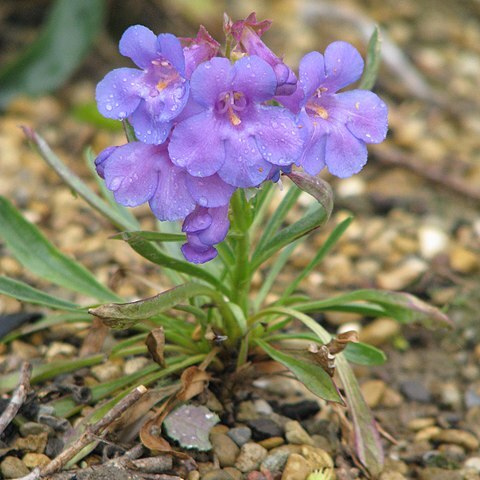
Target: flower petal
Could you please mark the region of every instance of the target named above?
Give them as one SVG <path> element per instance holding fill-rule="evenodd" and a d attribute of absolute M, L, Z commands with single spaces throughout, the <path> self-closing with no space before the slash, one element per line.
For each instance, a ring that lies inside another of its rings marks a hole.
<path fill-rule="evenodd" d="M 303 125 L 302 132 L 306 136 L 304 150 L 301 158 L 298 163 L 305 171 L 307 173 L 311 175 L 317 175 L 325 166 L 325 152 L 327 136 L 329 129 L 328 123 L 324 120 L 320 121 L 312 121 L 303 109 L 299 117 L 299 123 Z"/>
<path fill-rule="evenodd" d="M 182 47 L 180 41 L 177 37 L 172 34 L 167 33 L 158 35 L 157 40 L 158 49 L 161 53 L 173 66 L 180 74 L 183 77 L 185 77 L 185 59 Z"/>
<path fill-rule="evenodd" d="M 273 68 L 264 60 L 254 55 L 241 58 L 234 64 L 233 69 L 232 86 L 234 91 L 241 91 L 249 101 L 260 102 L 272 99 L 277 86 L 277 79 Z"/>
<path fill-rule="evenodd" d="M 375 94 L 366 90 L 354 90 L 335 95 L 337 104 L 336 108 L 343 109 L 346 113 L 346 125 L 352 134 L 366 143 L 380 143 L 385 139 L 388 128 L 388 110 L 386 104 Z"/>
<path fill-rule="evenodd" d="M 320 86 L 323 86 L 326 77 L 325 70 L 325 63 L 323 55 L 316 51 L 314 51 L 305 55 L 301 60 L 299 66 L 299 81 L 304 92 L 305 102 L 313 95 Z"/>
<path fill-rule="evenodd" d="M 186 182 L 187 172 L 177 167 L 164 158 L 160 167 L 160 173 L 158 181 L 158 187 L 149 202 L 150 207 L 157 218 L 162 221 L 171 221 L 183 219 L 195 209 L 195 203 L 187 188 Z"/>
<path fill-rule="evenodd" d="M 327 136 L 325 161 L 328 168 L 329 172 L 338 177 L 345 178 L 357 173 L 363 168 L 367 161 L 367 151 L 366 144 L 362 141 L 356 138 L 347 128 L 342 125 L 335 124 L 331 124 L 332 128 L 330 134 Z"/>
<path fill-rule="evenodd" d="M 192 75 L 190 81 L 192 95 L 196 102 L 206 108 L 211 108 L 217 101 L 220 94 L 229 90 L 230 86 L 230 75 L 232 68 L 229 59 L 216 57 L 199 65 Z"/>
<path fill-rule="evenodd" d="M 217 207 L 229 204 L 231 196 L 236 188 L 226 183 L 216 174 L 209 177 L 198 178 L 200 177 L 187 176 L 187 186 L 190 193 L 198 205 L 205 207 Z"/>
<path fill-rule="evenodd" d="M 225 161 L 218 173 L 221 178 L 227 183 L 236 187 L 248 188 L 257 186 L 266 179 L 270 171 L 270 165 L 262 156 L 256 143 L 254 138 L 244 132 L 237 132 L 234 130 L 225 143 Z"/>
<path fill-rule="evenodd" d="M 146 69 L 154 59 L 158 56 L 157 51 L 157 38 L 151 30 L 141 25 L 135 25 L 128 28 L 124 33 L 119 44 L 119 49 L 121 54 L 132 59 L 135 64 L 142 69 Z"/>
<path fill-rule="evenodd" d="M 349 85 L 359 79 L 363 71 L 364 63 L 362 58 L 358 51 L 350 44 L 346 42 L 338 41 L 329 45 L 325 51 L 324 57 L 325 63 L 326 78 L 321 86 L 328 89 L 328 93 L 333 93 Z"/>
<path fill-rule="evenodd" d="M 211 223 L 209 226 L 198 233 L 198 237 L 201 242 L 206 245 L 213 245 L 222 242 L 225 238 L 228 232 L 230 225 L 228 214 L 228 205 L 216 208 L 209 208 L 208 212 L 211 218 Z"/>
<path fill-rule="evenodd" d="M 204 246 L 195 236 L 194 238 L 189 238 L 189 242 L 182 245 L 181 250 L 184 256 L 189 262 L 197 264 L 202 264 L 212 260 L 217 256 L 218 252 L 214 247 L 208 246 Z"/>
<path fill-rule="evenodd" d="M 225 161 L 225 150 L 222 133 L 223 126 L 221 121 L 217 121 L 213 113 L 208 111 L 204 111 L 181 122 L 174 128 L 168 148 L 172 162 L 179 167 L 186 168 L 191 175 L 201 177 L 208 177 L 216 173 Z"/>
<path fill-rule="evenodd" d="M 142 101 L 136 110 L 131 115 L 129 119 L 134 129 L 137 139 L 148 144 L 160 144 L 164 142 L 170 133 L 172 125 L 172 121 L 164 121 L 160 120 L 159 116 L 155 114 L 155 105 L 162 104 L 161 100 L 155 101 L 158 97 L 156 97 L 148 100 L 150 102 Z"/>
<path fill-rule="evenodd" d="M 256 143 L 263 159 L 274 165 L 285 166 L 295 163 L 301 157 L 303 146 L 303 140 L 302 135 L 293 115 L 288 110 L 277 107 L 267 106 L 256 106 L 249 123 L 250 130 L 250 134 L 255 137 Z"/>
<path fill-rule="evenodd" d="M 96 99 L 99 112 L 104 116 L 108 118 L 120 120 L 124 119 L 130 115 L 138 106 L 141 100 L 139 93 L 141 78 L 144 73 L 136 69 L 128 68 L 121 68 L 109 72 L 99 83 L 96 88 Z"/>
<path fill-rule="evenodd" d="M 158 170 L 159 150 L 154 146 L 148 145 L 138 142 L 132 142 L 115 149 L 110 155 L 102 164 L 105 181 L 106 185 L 114 194 L 116 201 L 122 205 L 131 207 L 139 205 L 149 200 L 155 192 L 158 182 Z"/>
<path fill-rule="evenodd" d="M 110 157 L 113 152 L 120 147 L 114 146 L 110 146 L 101 151 L 95 160 L 95 167 L 98 175 L 103 179 L 105 178 L 104 175 L 104 168 L 107 161 Z"/>

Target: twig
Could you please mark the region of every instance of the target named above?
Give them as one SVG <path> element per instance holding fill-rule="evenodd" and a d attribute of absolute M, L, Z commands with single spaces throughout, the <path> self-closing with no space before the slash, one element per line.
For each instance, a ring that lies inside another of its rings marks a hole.
<path fill-rule="evenodd" d="M 25 401 L 30 387 L 30 379 L 32 368 L 28 362 L 24 362 L 21 368 L 19 384 L 12 396 L 10 401 L 0 417 L 0 435 L 1 435 L 14 418 Z"/>
<path fill-rule="evenodd" d="M 147 390 L 142 384 L 125 397 L 100 420 L 93 425 L 89 426 L 79 439 L 73 444 L 61 453 L 41 470 L 41 476 L 45 476 L 50 475 L 60 469 L 79 452 L 90 443 L 97 436 L 117 419 L 131 406 L 141 398 L 147 391 Z"/>
<path fill-rule="evenodd" d="M 410 154 L 407 154 L 394 147 L 384 144 L 382 145 L 372 145 L 372 150 L 376 153 L 378 161 L 391 165 L 401 167 L 406 169 L 432 182 L 448 188 L 452 191 L 476 201 L 480 201 L 480 189 L 471 187 L 457 177 L 444 174 L 440 169 L 432 167 L 426 168 L 424 163 L 413 161 Z"/>

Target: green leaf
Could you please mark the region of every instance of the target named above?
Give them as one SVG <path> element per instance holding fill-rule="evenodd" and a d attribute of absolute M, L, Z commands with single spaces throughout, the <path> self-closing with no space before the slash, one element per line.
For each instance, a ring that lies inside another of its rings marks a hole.
<path fill-rule="evenodd" d="M 314 394 L 328 401 L 343 403 L 340 395 L 331 377 L 318 365 L 314 363 L 309 363 L 282 352 L 272 347 L 266 342 L 256 338 L 255 341 L 271 358 L 280 363 L 290 370 L 300 382 L 301 382 Z"/>
<path fill-rule="evenodd" d="M 25 283 L 5 276 L 0 276 L 0 293 L 17 299 L 21 301 L 33 304 L 40 305 L 57 310 L 77 311 L 80 307 L 78 305 L 52 296 L 32 287 Z"/>
<path fill-rule="evenodd" d="M 69 323 L 91 323 L 92 318 L 88 313 L 81 310 L 70 313 L 64 313 L 48 315 L 32 324 L 26 324 L 2 338 L 2 343 L 8 343 L 17 338 L 46 329 L 50 328 L 57 325 L 63 325 Z"/>
<path fill-rule="evenodd" d="M 364 71 L 358 87 L 360 89 L 371 90 L 376 82 L 381 61 L 381 37 L 379 27 L 376 26 L 369 41 Z"/>
<path fill-rule="evenodd" d="M 56 284 L 68 289 L 84 294 L 101 301 L 115 301 L 121 299 L 96 280 L 94 276 L 84 267 L 72 259 L 64 255 L 49 242 L 37 228 L 23 217 L 7 199 L 0 197 L 0 225 L 2 225 L 0 236 L 16 259 L 26 268 L 33 273 Z"/>
<path fill-rule="evenodd" d="M 270 217 L 270 218 L 262 230 L 262 235 L 257 244 L 255 253 L 254 254 L 254 258 L 257 254 L 257 252 L 263 249 L 265 245 L 280 227 L 286 216 L 291 209 L 295 204 L 302 191 L 297 188 L 293 187 L 288 189 L 286 194 L 275 211 Z M 271 198 L 268 194 L 275 191 L 271 188 L 265 192 L 268 193 L 264 199 L 262 195 L 262 200 L 268 200 Z M 266 201 L 265 204 L 268 208 L 268 204 Z"/>
<path fill-rule="evenodd" d="M 122 240 L 127 241 L 132 241 L 136 239 L 141 239 L 149 241 L 162 242 L 186 242 L 186 234 L 181 234 L 167 233 L 152 231 L 129 231 L 127 232 L 121 232 L 110 237 L 110 238 Z"/>
<path fill-rule="evenodd" d="M 363 397 L 359 386 L 355 376 L 343 353 L 341 353 L 335 356 L 336 370 L 340 378 L 347 397 L 347 405 L 349 409 L 353 420 L 355 437 L 354 446 L 356 452 L 362 464 L 366 466 L 375 478 L 383 467 L 383 451 L 377 427 L 373 415 Z M 330 334 L 320 325 L 314 320 L 308 316 L 291 308 L 272 307 L 267 309 L 255 316 L 257 318 L 275 313 L 292 317 L 300 321 L 317 335 L 320 340 L 326 344 L 331 340 Z"/>
<path fill-rule="evenodd" d="M 298 311 L 307 312 L 312 312 L 324 310 L 342 310 L 344 306 L 351 302 L 362 301 L 367 302 L 366 307 L 370 304 L 373 306 L 379 306 L 383 311 L 383 316 L 388 316 L 402 323 L 419 323 L 429 328 L 447 327 L 452 328 L 452 321 L 443 312 L 410 294 L 401 292 L 384 291 L 369 289 L 363 289 L 334 297 L 330 299 L 310 302 L 294 306 Z"/>
<path fill-rule="evenodd" d="M 78 66 L 90 48 L 103 23 L 105 4 L 104 0 L 57 0 L 51 9 L 40 35 L 28 49 L 0 72 L 0 107 L 5 107 L 13 97 L 19 94 L 27 94 L 36 95 L 54 90 L 64 83 Z"/>
<path fill-rule="evenodd" d="M 325 257 L 335 245 L 348 227 L 353 219 L 353 217 L 348 217 L 335 227 L 335 228 L 313 258 L 305 268 L 303 268 L 299 275 L 289 284 L 282 295 L 281 299 L 287 298 L 294 292 L 302 280 L 308 276 L 311 272 Z"/>
<path fill-rule="evenodd" d="M 104 361 L 105 357 L 102 353 L 94 356 L 78 359 L 62 360 L 34 366 L 32 371 L 31 384 L 36 384 L 55 377 L 61 374 L 68 373 L 82 368 L 100 364 Z M 0 392 L 12 390 L 17 385 L 19 377 L 19 372 L 15 372 L 0 377 Z"/>
<path fill-rule="evenodd" d="M 98 112 L 97 104 L 93 101 L 87 103 L 83 103 L 74 107 L 71 113 L 76 120 L 87 123 L 98 128 L 102 128 L 114 132 L 123 131 L 122 123 L 117 120 L 106 118 Z"/>
<path fill-rule="evenodd" d="M 171 257 L 163 252 L 153 244 L 137 235 L 127 232 L 123 232 L 122 237 L 135 251 L 148 260 L 163 267 L 187 274 L 205 281 L 216 287 L 220 291 L 224 293 L 228 293 L 226 287 L 213 275 L 204 269 L 196 265 Z"/>
<path fill-rule="evenodd" d="M 343 353 L 348 361 L 359 365 L 370 366 L 375 366 L 384 364 L 387 357 L 383 351 L 371 345 L 360 342 L 349 342 Z"/>
<path fill-rule="evenodd" d="M 256 250 L 251 262 L 251 268 L 253 272 L 264 262 L 274 255 L 277 251 L 298 239 L 306 235 L 323 224 L 328 220 L 328 213 L 322 205 L 315 205 L 312 211 L 306 214 L 299 220 L 293 224 L 281 230 L 268 241 L 264 247 Z"/>
<path fill-rule="evenodd" d="M 176 287 L 149 298 L 133 302 L 118 304 L 108 304 L 89 310 L 89 313 L 102 319 L 108 326 L 118 329 L 124 329 L 130 327 L 139 321 L 148 319 L 154 317 L 160 313 L 171 308 L 180 303 L 198 295 L 206 295 L 213 299 L 222 301 L 221 296 L 219 293 L 204 285 L 195 283 L 188 283 Z"/>
<path fill-rule="evenodd" d="M 336 369 L 340 378 L 348 400 L 347 403 L 350 414 L 353 421 L 354 433 L 354 444 L 356 453 L 361 462 L 375 479 L 383 469 L 384 457 L 383 449 L 375 419 L 370 409 L 364 399 L 354 373 L 343 354 L 336 355 Z"/>
<path fill-rule="evenodd" d="M 125 215 L 119 214 L 117 210 L 113 208 L 92 191 L 77 175 L 62 162 L 50 148 L 43 138 L 32 129 L 24 127 L 23 129 L 28 139 L 37 150 L 40 155 L 47 163 L 61 178 L 64 182 L 91 206 L 121 230 L 136 230 L 140 227 L 136 220 L 127 219 Z"/>

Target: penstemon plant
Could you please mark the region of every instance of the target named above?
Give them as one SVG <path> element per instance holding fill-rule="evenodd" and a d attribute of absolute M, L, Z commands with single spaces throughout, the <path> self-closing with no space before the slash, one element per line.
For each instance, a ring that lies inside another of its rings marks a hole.
<path fill-rule="evenodd" d="M 223 49 L 202 26 L 196 38 L 178 38 L 171 34 L 157 35 L 142 25 L 129 27 L 120 40 L 120 53 L 132 59 L 137 67 L 112 70 L 97 86 L 96 98 L 100 114 L 123 123 L 128 142 L 104 149 L 94 161 L 103 197 L 97 195 L 65 166 L 36 132 L 26 128 L 27 137 L 67 184 L 121 231 L 113 238 L 127 242 L 136 252 L 161 268 L 172 282 L 172 288 L 151 298 L 128 302 L 97 281 L 90 272 L 60 252 L 4 198 L 0 202 L 1 237 L 15 257 L 37 276 L 97 300 L 97 305 L 83 307 L 45 293 L 17 280 L 0 276 L 0 293 L 63 312 L 11 335 L 6 340 L 63 321 L 89 321 L 92 316 L 117 329 L 132 328 L 137 334 L 111 348 L 111 357 L 145 353 L 145 341 L 158 365 L 92 389 L 92 402 L 111 397 L 113 403 L 123 389 L 142 383 L 151 384 L 195 365 L 214 366 L 215 375 L 238 373 L 254 363 L 262 373 L 262 361 L 269 357 L 287 369 L 313 393 L 330 402 L 346 405 L 352 426 L 352 446 L 360 463 L 375 476 L 382 468 L 383 454 L 375 421 L 363 398 L 349 362 L 367 365 L 381 364 L 386 357 L 377 348 L 358 342 L 353 332 L 332 337 L 311 315 L 325 311 L 355 312 L 370 317 L 391 317 L 402 323 L 449 324 L 448 317 L 409 294 L 368 289 L 345 293 L 332 298 L 311 299 L 299 292 L 302 281 L 315 269 L 349 225 L 351 217 L 336 226 L 322 247 L 275 301 L 266 301 L 276 278 L 302 241 L 328 220 L 333 207 L 331 187 L 317 175 L 326 167 L 335 176 L 344 178 L 358 173 L 367 162 L 367 144 L 383 142 L 387 132 L 387 106 L 371 91 L 378 66 L 378 31 L 372 36 L 365 73 L 363 60 L 353 45 L 340 41 L 329 44 L 324 53 L 310 52 L 300 62 L 298 76 L 262 42 L 261 35 L 271 26 L 269 21 L 258 22 L 253 13 L 245 20 L 233 22 L 224 16 L 225 45 Z M 158 231 L 142 231 L 137 220 L 126 208 L 147 203 L 160 222 L 182 221 L 181 233 L 161 223 Z M 103 361 L 102 354 L 47 369 L 38 366 L 31 381 L 42 381 L 59 373 Z M 285 221 L 303 191 L 313 198 L 305 212 L 291 224 Z M 74 402 L 68 398 L 53 403 L 56 412 L 67 417 L 79 411 Z M 277 209 L 269 215 L 271 201 L 280 183 L 289 184 Z M 259 269 L 265 276 L 261 288 L 253 294 L 252 279 Z M 14 376 L 2 380 L 6 390 L 15 385 Z M 290 324 L 299 321 L 307 328 L 299 333 Z M 359 79 L 361 88 L 343 91 Z M 101 416 L 112 402 L 97 411 Z M 294 350 L 290 340 L 301 341 Z"/>

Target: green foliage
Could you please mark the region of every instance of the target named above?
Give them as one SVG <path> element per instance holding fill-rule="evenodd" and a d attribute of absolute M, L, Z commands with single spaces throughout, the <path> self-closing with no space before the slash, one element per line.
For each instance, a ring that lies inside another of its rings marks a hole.
<path fill-rule="evenodd" d="M 3 68 L 0 72 L 0 108 L 5 108 L 10 100 L 18 94 L 25 94 L 36 95 L 51 91 L 62 85 L 79 65 L 95 39 L 103 23 L 105 6 L 104 0 L 56 0 L 51 9 L 40 36 L 32 45 L 10 64 Z"/>
<path fill-rule="evenodd" d="M 367 90 L 371 90 L 375 84 L 377 78 L 381 60 L 381 35 L 379 27 L 377 25 L 370 38 L 367 50 L 367 54 L 364 71 L 358 88 Z"/>

